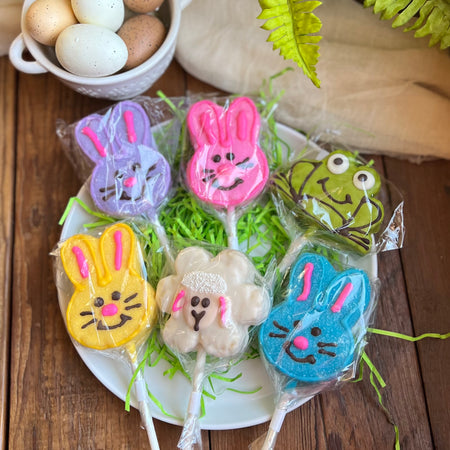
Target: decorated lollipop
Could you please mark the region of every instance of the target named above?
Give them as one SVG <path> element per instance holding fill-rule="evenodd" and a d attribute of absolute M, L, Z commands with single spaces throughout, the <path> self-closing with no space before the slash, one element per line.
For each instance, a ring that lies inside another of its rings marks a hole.
<path fill-rule="evenodd" d="M 200 402 L 207 354 L 218 358 L 226 358 L 238 356 L 245 350 L 249 338 L 248 331 L 249 326 L 261 323 L 267 315 L 270 307 L 270 298 L 267 290 L 258 279 L 258 274 L 252 263 L 241 252 L 227 248 L 214 257 L 201 247 L 190 247 L 181 251 L 175 260 L 175 273 L 161 280 L 157 285 L 156 299 L 162 311 L 171 315 L 161 331 L 166 344 L 179 354 L 186 354 L 190 352 L 198 352 L 192 378 L 192 389 L 182 434 L 178 446 L 184 449 L 191 449 L 195 443 L 201 446 L 201 437 L 199 424 Z"/>
<path fill-rule="evenodd" d="M 226 211 L 226 218 L 225 223 L 229 240 L 229 247 L 237 249 L 236 222 L 235 212 L 237 207 L 241 208 L 261 193 L 265 186 L 269 175 L 269 170 L 265 154 L 258 145 L 260 118 L 257 110 L 252 100 L 246 97 L 240 97 L 231 102 L 227 109 L 207 100 L 197 102 L 190 109 L 187 116 L 187 123 L 194 150 L 194 154 L 188 163 L 186 171 L 187 184 L 195 195 L 202 201 L 213 206 L 217 211 Z"/>
<path fill-rule="evenodd" d="M 324 256 L 305 252 L 297 260 L 291 268 L 287 293 L 283 301 L 271 311 L 259 332 L 260 347 L 270 374 L 278 391 L 278 401 L 263 448 L 264 450 L 273 449 L 277 435 L 289 406 L 301 403 L 330 384 L 335 384 L 352 365 L 356 359 L 361 348 L 367 324 L 367 314 L 371 297 L 371 289 L 369 279 L 364 271 L 356 269 L 349 269 L 337 272 Z"/>
<path fill-rule="evenodd" d="M 141 275 L 142 264 L 135 235 L 127 224 L 118 223 L 107 228 L 99 239 L 88 235 L 75 235 L 64 242 L 61 247 L 61 258 L 64 269 L 75 289 L 66 311 L 66 323 L 70 335 L 83 346 L 102 351 L 120 358 L 125 353 L 134 372 L 137 368 L 137 357 L 139 348 L 146 340 L 154 324 L 157 309 L 154 290 Z M 159 449 L 148 402 L 145 384 L 142 373 L 138 372 L 135 384 L 140 413 L 147 432 L 152 449 Z"/>
<path fill-rule="evenodd" d="M 371 167 L 359 163 L 353 153 L 342 150 L 338 150 L 331 153 L 323 160 L 300 159 L 286 170 L 280 170 L 271 179 L 276 192 L 286 204 L 288 209 L 301 220 L 307 218 L 307 224 L 318 224 L 340 238 L 341 242 L 355 251 L 362 254 L 369 252 L 373 247 L 373 234 L 377 232 L 382 222 L 384 214 L 384 209 L 381 201 L 376 198 L 381 186 L 380 175 Z"/>
<path fill-rule="evenodd" d="M 99 210 L 118 218 L 129 218 L 144 216 L 151 222 L 167 256 L 172 259 L 165 232 L 158 219 L 158 208 L 166 198 L 171 184 L 170 166 L 165 158 L 157 149 L 151 130 L 149 119 L 142 106 L 133 101 L 122 101 L 104 115 L 93 114 L 81 120 L 76 126 L 75 135 L 80 148 L 95 164 L 90 183 L 90 190 L 93 201 Z"/>

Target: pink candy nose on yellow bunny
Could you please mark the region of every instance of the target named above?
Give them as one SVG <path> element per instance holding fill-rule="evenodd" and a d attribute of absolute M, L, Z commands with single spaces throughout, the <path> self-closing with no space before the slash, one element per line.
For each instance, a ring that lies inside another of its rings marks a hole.
<path fill-rule="evenodd" d="M 117 314 L 119 310 L 116 304 L 111 303 L 104 306 L 103 307 L 101 311 L 101 314 L 104 316 L 113 316 Z"/>

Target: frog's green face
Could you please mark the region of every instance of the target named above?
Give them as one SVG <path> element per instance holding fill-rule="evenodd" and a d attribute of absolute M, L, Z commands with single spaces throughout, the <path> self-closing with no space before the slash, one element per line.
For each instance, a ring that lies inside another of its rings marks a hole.
<path fill-rule="evenodd" d="M 371 234 L 377 231 L 383 218 L 383 207 L 380 201 L 373 197 L 379 192 L 381 184 L 379 175 L 373 168 L 359 163 L 351 152 L 339 150 L 331 153 L 325 160 L 299 160 L 287 171 L 276 173 L 273 178 L 273 184 L 284 200 L 294 203 L 300 207 L 302 212 L 317 220 L 332 231 L 345 237 L 352 246 L 361 252 L 366 252 L 370 249 L 372 242 Z"/>

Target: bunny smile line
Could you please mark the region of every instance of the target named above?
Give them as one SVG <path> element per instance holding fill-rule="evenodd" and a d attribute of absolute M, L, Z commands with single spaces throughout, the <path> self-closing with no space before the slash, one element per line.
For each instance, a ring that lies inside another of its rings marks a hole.
<path fill-rule="evenodd" d="M 286 353 L 290 358 L 296 362 L 303 363 L 308 363 L 313 364 L 317 363 L 315 357 L 311 354 L 310 354 L 303 358 L 296 357 L 291 350 L 291 348 L 293 344 L 291 341 L 284 343 L 283 347 Z"/>

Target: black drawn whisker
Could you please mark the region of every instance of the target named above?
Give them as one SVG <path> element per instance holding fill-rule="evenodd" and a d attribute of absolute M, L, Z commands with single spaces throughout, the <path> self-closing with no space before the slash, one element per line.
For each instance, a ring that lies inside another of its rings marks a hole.
<path fill-rule="evenodd" d="M 327 351 L 328 350 L 321 349 L 317 352 L 320 354 L 322 354 L 327 355 L 331 357 L 335 357 L 336 355 L 336 353 Z"/>
<path fill-rule="evenodd" d="M 203 178 L 202 177 L 202 182 L 206 182 L 210 180 L 215 178 L 217 176 L 214 174 L 215 173 L 211 174 Z"/>
<path fill-rule="evenodd" d="M 279 338 L 286 338 L 287 336 L 287 334 L 279 334 L 271 332 L 269 334 L 270 337 Z"/>
<path fill-rule="evenodd" d="M 124 303 L 127 303 L 134 299 L 138 294 L 139 293 L 135 293 L 131 295 L 124 300 Z"/>
<path fill-rule="evenodd" d="M 138 308 L 142 307 L 142 304 L 141 303 L 137 303 L 137 304 L 130 305 L 125 307 L 125 310 L 129 310 L 134 308 Z"/>
<path fill-rule="evenodd" d="M 100 188 L 99 187 L 99 192 L 106 192 L 111 190 L 115 190 L 115 185 L 111 185 L 106 187 Z"/>
<path fill-rule="evenodd" d="M 240 162 L 236 163 L 236 167 L 237 166 L 247 163 L 250 159 L 250 157 L 246 157 L 245 159 Z"/>
<path fill-rule="evenodd" d="M 279 329 L 286 332 L 287 334 L 290 330 L 289 329 L 281 325 L 276 321 L 274 319 L 273 324 L 274 326 Z"/>
<path fill-rule="evenodd" d="M 337 344 L 335 343 L 331 343 L 319 342 L 318 341 L 317 346 L 322 348 L 325 347 L 329 346 L 330 347 L 337 347 Z"/>
<path fill-rule="evenodd" d="M 96 323 L 97 321 L 97 319 L 93 318 L 92 320 L 88 322 L 81 326 L 83 327 L 80 328 L 84 329 L 90 325 Z"/>

